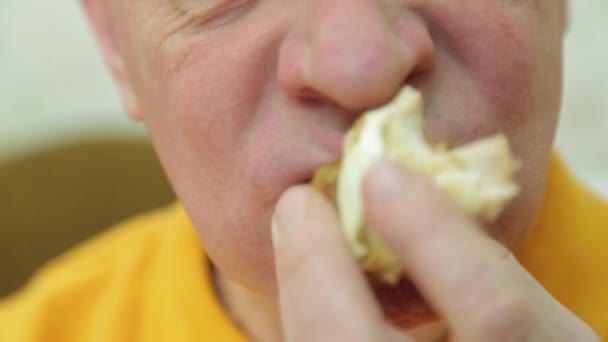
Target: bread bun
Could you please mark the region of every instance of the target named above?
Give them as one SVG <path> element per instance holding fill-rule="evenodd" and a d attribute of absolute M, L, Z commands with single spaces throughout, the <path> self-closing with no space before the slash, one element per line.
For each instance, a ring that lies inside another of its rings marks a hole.
<path fill-rule="evenodd" d="M 380 240 L 369 226 L 364 214 L 362 194 L 362 185 L 365 174 L 372 165 L 382 159 L 391 160 L 428 176 L 436 186 L 446 192 L 462 210 L 481 221 L 490 222 L 495 220 L 508 202 L 518 194 L 519 189 L 513 178 L 518 165 L 511 154 L 506 137 L 501 134 L 481 139 L 454 149 L 449 149 L 442 145 L 429 146 L 424 136 L 422 95 L 415 89 L 406 85 L 390 103 L 365 113 L 356 121 L 345 137 L 343 159 L 319 168 L 311 183 L 333 201 L 338 211 L 343 229 L 351 248 L 364 270 L 374 277 L 388 283 L 397 283 L 404 273 L 393 252 Z"/>

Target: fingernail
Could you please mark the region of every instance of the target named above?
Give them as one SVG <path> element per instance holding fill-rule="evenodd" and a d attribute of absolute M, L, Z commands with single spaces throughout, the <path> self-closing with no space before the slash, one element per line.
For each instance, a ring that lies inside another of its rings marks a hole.
<path fill-rule="evenodd" d="M 271 225 L 273 239 L 275 242 L 300 226 L 305 211 L 305 207 L 309 197 L 306 189 L 300 187 L 296 187 L 288 190 L 279 200 L 276 206 Z"/>
<path fill-rule="evenodd" d="M 387 201 L 394 201 L 404 193 L 405 185 L 404 175 L 399 168 L 399 166 L 393 163 L 382 161 L 375 164 L 370 170 L 368 175 L 370 184 L 371 195 L 378 200 Z"/>

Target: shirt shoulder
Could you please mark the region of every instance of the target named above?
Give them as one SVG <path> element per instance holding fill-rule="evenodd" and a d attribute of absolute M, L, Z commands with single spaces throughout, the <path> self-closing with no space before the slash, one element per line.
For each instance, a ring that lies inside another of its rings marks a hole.
<path fill-rule="evenodd" d="M 518 253 L 519 260 L 543 285 L 558 300 L 594 328 L 604 339 L 608 339 L 608 290 L 608 234 L 608 204 L 605 199 L 592 191 L 575 177 L 562 160 L 554 155 L 545 195 L 545 201 L 536 228 Z"/>
<path fill-rule="evenodd" d="M 178 204 L 136 217 L 114 227 L 97 237 L 67 252 L 44 266 L 22 290 L 0 302 L 0 341 L 182 341 L 208 338 L 215 333 L 226 335 L 225 331 L 216 329 L 209 332 L 202 331 L 206 324 L 219 322 L 219 327 L 225 326 L 229 333 L 233 328 L 216 301 L 200 241 Z"/>

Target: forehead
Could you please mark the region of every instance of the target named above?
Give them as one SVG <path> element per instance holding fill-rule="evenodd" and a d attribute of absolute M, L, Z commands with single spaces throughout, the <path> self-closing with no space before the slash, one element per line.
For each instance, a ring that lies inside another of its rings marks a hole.
<path fill-rule="evenodd" d="M 252 0 L 109 0 L 115 4 L 126 9 L 159 8 L 164 7 L 175 10 L 186 11 L 199 11 L 209 10 L 218 6 L 242 3 Z M 568 0 L 474 0 L 472 1 L 463 1 L 460 5 L 466 7 L 475 7 L 484 2 L 489 1 L 509 3 L 535 7 L 540 9 L 557 8 L 567 7 Z M 415 6 L 419 7 L 424 6 L 424 2 L 435 5 L 445 2 L 447 0 L 425 0 Z M 375 0 L 381 3 L 384 2 L 406 2 L 402 0 Z M 292 2 L 300 1 L 304 2 L 327 1 L 333 0 L 292 0 Z M 354 1 L 371 1 L 369 0 L 351 0 Z M 345 2 L 344 7 L 349 5 Z M 285 1 L 283 0 L 273 0 L 276 1 Z"/>

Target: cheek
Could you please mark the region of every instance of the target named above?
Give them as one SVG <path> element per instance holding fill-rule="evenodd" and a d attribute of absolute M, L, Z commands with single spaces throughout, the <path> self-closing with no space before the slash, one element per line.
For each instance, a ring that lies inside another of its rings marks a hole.
<path fill-rule="evenodd" d="M 493 115 L 489 120 L 494 123 L 508 129 L 505 125 L 521 125 L 529 113 L 529 106 L 532 102 L 534 82 L 535 64 L 533 41 L 535 19 L 527 20 L 526 16 L 512 9 L 508 10 L 500 5 L 496 5 L 494 1 L 489 1 L 479 17 L 471 19 L 469 24 L 460 25 L 452 31 L 458 42 L 453 50 L 465 74 L 469 77 L 476 92 L 485 103 L 481 104 Z"/>
<path fill-rule="evenodd" d="M 493 1 L 463 0 L 464 3 L 446 3 L 447 9 L 435 8 L 427 20 L 436 28 L 433 33 L 438 51 L 436 77 L 428 87 L 428 134 L 433 141 L 446 141 L 457 146 L 478 138 L 502 132 L 508 135 L 517 149 L 531 142 L 526 137 L 541 124 L 546 124 L 542 134 L 534 133 L 544 140 L 542 144 L 544 148 L 550 144 L 551 118 L 556 115 L 559 101 L 559 82 L 548 82 L 545 73 L 552 75 L 559 74 L 558 69 L 544 70 L 544 65 L 556 59 L 558 53 L 542 54 L 539 42 L 544 38 L 542 18 L 533 6 L 514 5 L 510 2 Z"/>
<path fill-rule="evenodd" d="M 539 12 L 534 5 L 520 5 L 510 1 L 463 0 L 446 11 L 442 12 L 436 9 L 437 16 L 433 20 L 441 30 L 435 34 L 441 49 L 437 81 L 432 84 L 429 118 L 432 127 L 438 127 L 433 134 L 437 141 L 448 141 L 458 145 L 480 137 L 502 132 L 508 136 L 515 156 L 521 160 L 523 167 L 517 172 L 518 182 L 522 187 L 522 193 L 505 212 L 497 226 L 491 228 L 492 235 L 508 245 L 515 246 L 533 223 L 542 198 L 546 165 L 550 154 L 556 116 L 559 110 L 560 90 L 560 32 L 550 30 L 552 18 L 539 16 Z M 477 8 L 476 12 L 470 14 L 470 8 Z M 469 9 L 457 9 L 458 4 Z"/>
<path fill-rule="evenodd" d="M 183 43 L 186 56 L 177 57 L 182 60 L 173 63 L 171 73 L 164 76 L 166 83 L 167 106 L 165 115 L 171 116 L 172 124 L 178 126 L 183 136 L 189 140 L 188 144 L 206 155 L 222 151 L 235 150 L 236 145 L 239 145 L 241 136 L 250 124 L 258 95 L 255 91 L 256 87 L 245 87 L 257 83 L 237 52 L 221 43 L 211 44 L 189 41 Z M 178 58 L 165 58 L 170 61 Z"/>
<path fill-rule="evenodd" d="M 227 30 L 219 32 L 178 32 L 164 42 L 161 48 L 149 58 L 150 64 L 146 71 L 157 79 L 141 87 L 151 90 L 144 101 L 147 125 L 154 131 L 153 138 L 158 141 L 157 148 L 166 150 L 167 167 L 175 166 L 170 175 L 175 177 L 189 168 L 197 182 L 209 183 L 207 188 L 218 188 L 218 193 L 227 193 L 219 187 L 230 187 L 242 177 L 232 177 L 240 171 L 238 164 L 244 154 L 246 136 L 253 122 L 263 83 L 263 74 L 255 66 L 261 62 L 255 58 L 249 42 L 239 34 Z M 175 182 L 175 186 L 183 188 L 182 192 L 187 193 L 194 191 L 194 187 Z"/>
<path fill-rule="evenodd" d="M 249 29 L 237 25 L 220 33 L 185 32 L 176 34 L 157 51 L 146 58 L 147 62 L 139 86 L 146 116 L 145 120 L 170 180 L 198 230 L 214 262 L 231 277 L 249 285 L 265 287 L 272 277 L 272 253 L 267 225 L 269 212 L 260 203 L 260 191 L 254 188 L 254 171 L 250 165 L 252 149 L 248 142 L 260 118 L 258 114 L 273 61 L 271 40 L 256 39 L 263 33 L 260 26 Z"/>
<path fill-rule="evenodd" d="M 164 63 L 158 67 L 165 71 L 163 76 L 162 107 L 151 109 L 157 113 L 148 119 L 146 124 L 155 126 L 154 138 L 161 153 L 180 199 L 188 206 L 195 221 L 206 221 L 196 226 L 213 226 L 218 230 L 226 228 L 230 229 L 230 235 L 246 233 L 247 227 L 241 223 L 250 215 L 247 170 L 243 164 L 247 157 L 247 135 L 254 121 L 262 78 L 247 63 L 255 64 L 255 60 L 243 58 L 244 51 L 248 50 L 246 43 L 233 40 L 228 37 L 219 37 L 212 42 L 202 41 L 195 35 L 174 38 L 172 45 L 160 60 Z M 239 45 L 243 49 L 233 49 L 226 45 L 227 40 Z M 242 215 L 225 213 L 228 207 Z M 215 236 L 205 236 L 205 240 L 215 240 Z M 238 199 L 233 195 L 238 192 Z"/>

